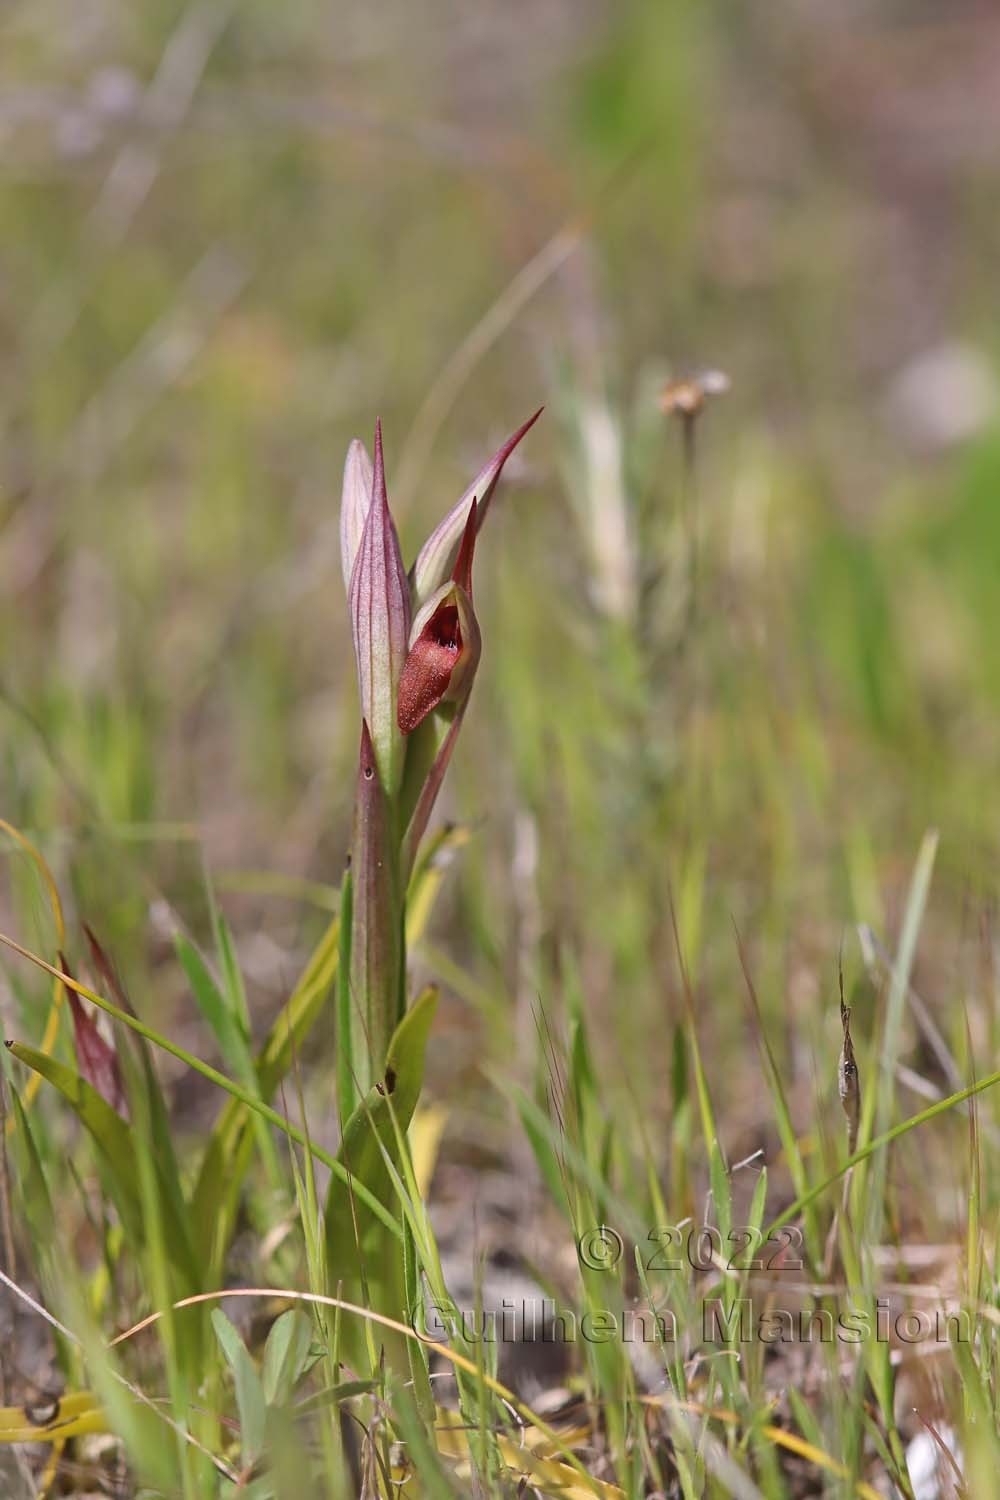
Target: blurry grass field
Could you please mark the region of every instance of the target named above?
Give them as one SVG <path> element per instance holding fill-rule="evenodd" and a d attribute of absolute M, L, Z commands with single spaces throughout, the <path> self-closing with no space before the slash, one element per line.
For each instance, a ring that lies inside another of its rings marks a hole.
<path fill-rule="evenodd" d="M 1000 220 L 995 146 L 1000 23 L 985 3 L 908 14 L 887 0 L 834 18 L 786 2 L 769 15 L 659 0 L 482 9 L 199 3 L 7 6 L 0 17 L 0 813 L 4 834 L 0 932 L 117 1005 L 115 973 L 152 1041 L 114 1021 L 130 1123 L 79 1092 L 69 1006 L 53 977 L 11 951 L 3 958 L 2 1029 L 40 1067 L 55 996 L 62 1015 L 47 1078 L 6 1054 L 3 1269 L 64 1331 L 9 1288 L 3 1293 L 3 1494 L 332 1495 L 404 1482 L 403 1494 L 987 1496 L 996 1486 L 998 1099 L 990 1087 L 874 1151 L 870 1142 L 998 1068 L 996 901 L 1000 748 L 1000 349 L 993 315 Z M 544 402 L 546 412 L 509 463 L 476 558 L 476 605 L 485 644 L 471 706 L 407 911 L 411 996 L 439 989 L 409 1157 L 398 1142 L 391 1214 L 414 1243 L 424 1290 L 469 1308 L 516 1283 L 582 1317 L 652 1305 L 677 1317 L 677 1340 L 660 1347 L 578 1338 L 553 1367 L 536 1347 L 468 1340 L 458 1386 L 433 1365 L 436 1421 L 415 1393 L 344 1375 L 342 1312 L 276 1294 L 339 1298 L 317 1218 L 338 1139 L 334 1013 L 341 883 L 351 837 L 359 720 L 337 521 L 344 452 L 382 416 L 390 500 L 407 558 L 501 440 Z M 829 1343 L 703 1337 L 703 1306 L 874 1311 L 882 1294 L 893 1311 L 964 1307 L 972 1337 Z M 768 1277 L 674 1253 L 664 1226 L 762 1231 L 789 1210 L 803 1268 Z M 841 975 L 860 1080 L 859 1165 L 806 1202 L 849 1156 L 841 1099 Z M 695 421 L 693 449 L 660 398 L 666 382 L 717 367 L 730 382 Z M 614 1266 L 588 1266 L 580 1248 L 604 1224 L 622 1239 Z M 222 1289 L 274 1289 L 185 1313 L 172 1303 Z M 155 1312 L 163 1319 L 107 1355 L 106 1342 Z"/>

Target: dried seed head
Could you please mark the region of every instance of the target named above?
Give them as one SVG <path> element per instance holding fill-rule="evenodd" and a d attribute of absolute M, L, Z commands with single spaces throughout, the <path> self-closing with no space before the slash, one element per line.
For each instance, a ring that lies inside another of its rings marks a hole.
<path fill-rule="evenodd" d="M 666 413 L 672 413 L 686 419 L 692 419 L 701 413 L 708 398 L 728 391 L 730 387 L 729 377 L 719 370 L 707 370 L 696 376 L 667 382 L 660 394 L 660 408 Z"/>
<path fill-rule="evenodd" d="M 840 1009 L 843 1034 L 843 1040 L 838 1069 L 838 1083 L 840 1099 L 847 1119 L 848 1153 L 853 1154 L 856 1148 L 860 1110 L 860 1080 L 851 1037 L 850 1027 L 851 1011 L 844 1002 L 841 976 L 841 992 Z"/>

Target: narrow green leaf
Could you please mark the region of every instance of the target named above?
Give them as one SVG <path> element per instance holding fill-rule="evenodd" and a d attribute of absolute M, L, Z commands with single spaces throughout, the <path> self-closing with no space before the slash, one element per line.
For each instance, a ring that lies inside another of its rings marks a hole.
<path fill-rule="evenodd" d="M 329 1167 L 336 1178 L 346 1182 L 348 1174 L 342 1163 L 318 1145 L 309 1141 L 304 1132 L 262 1101 L 255 1098 L 239 1084 L 120 1007 L 83 985 L 77 984 L 77 990 L 86 999 L 97 1005 L 116 1020 L 230 1095 L 244 1108 L 258 1114 Z M 354 1189 L 389 1233 L 401 1241 L 403 1231 L 390 1212 L 359 1183 L 354 1183 Z M 0 933 L 0 944 L 19 954 L 41 968 L 62 977 L 59 971 L 5 934 Z M 217 1204 L 209 1198 L 205 1212 L 216 1212 Z M 285 1054 L 277 1048 L 279 1058 Z M 267 1066 L 272 1066 L 269 1056 Z"/>
<path fill-rule="evenodd" d="M 437 1005 L 437 992 L 429 989 L 416 1001 L 396 1029 L 389 1047 L 385 1076 L 369 1092 L 348 1121 L 337 1157 L 354 1179 L 363 1183 L 371 1194 L 386 1204 L 391 1201 L 392 1187 L 383 1152 L 396 1164 L 399 1159 L 398 1143 L 390 1114 L 390 1107 L 402 1132 L 407 1129 L 420 1093 L 427 1040 Z M 327 1239 L 331 1254 L 329 1273 L 334 1280 L 350 1270 L 355 1259 L 354 1228 L 356 1217 L 362 1246 L 371 1233 L 383 1233 L 363 1204 L 351 1201 L 351 1188 L 338 1178 L 331 1182 L 326 1209 Z"/>
<path fill-rule="evenodd" d="M 351 1013 L 351 947 L 353 916 L 353 885 L 350 867 L 344 873 L 341 900 L 340 948 L 337 975 L 337 1104 L 342 1129 L 356 1108 L 358 1101 L 356 1082 L 357 1075 L 353 1056 L 354 1030 Z"/>
<path fill-rule="evenodd" d="M 11 1054 L 48 1081 L 62 1094 L 94 1141 L 109 1172 L 109 1183 L 120 1215 L 128 1233 L 139 1242 L 142 1238 L 141 1198 L 135 1171 L 135 1144 L 132 1129 L 85 1079 L 57 1060 L 14 1040 L 7 1044 Z"/>
<path fill-rule="evenodd" d="M 410 1392 L 404 1388 L 394 1391 L 393 1409 L 416 1474 L 419 1478 L 420 1492 L 430 1500 L 457 1500 L 460 1492 L 454 1488 L 428 1432 L 428 1428 Z M 467 1486 L 462 1493 L 469 1493 Z"/>
<path fill-rule="evenodd" d="M 346 1125 L 337 1159 L 350 1173 L 350 1183 L 332 1178 L 325 1211 L 328 1275 L 331 1287 L 341 1286 L 348 1300 L 367 1290 L 372 1306 L 398 1319 L 406 1320 L 404 1270 L 398 1244 L 388 1240 L 383 1227 L 356 1193 L 358 1184 L 364 1185 L 369 1195 L 389 1209 L 395 1203 L 402 1142 L 421 1091 L 427 1041 L 437 1004 L 437 992 L 429 988 L 415 1002 L 393 1033 L 383 1077 L 367 1094 Z M 344 1331 L 345 1355 L 359 1370 L 366 1361 L 361 1334 L 366 1340 L 368 1331 L 351 1322 Z M 394 1356 L 389 1360 L 394 1369 L 409 1369 L 409 1356 L 399 1337 L 386 1330 L 373 1330 Z"/>
<path fill-rule="evenodd" d="M 248 1467 L 255 1463 L 263 1451 L 266 1431 L 267 1407 L 263 1388 L 253 1361 L 236 1329 L 220 1308 L 214 1308 L 211 1314 L 211 1322 L 220 1346 L 233 1374 L 236 1399 L 241 1431 L 241 1448 L 244 1464 Z"/>
<path fill-rule="evenodd" d="M 292 1308 L 280 1315 L 271 1328 L 265 1346 L 262 1365 L 261 1380 L 265 1399 L 268 1405 L 283 1405 L 287 1403 L 305 1367 L 309 1355 L 313 1329 L 312 1319 L 299 1308 Z"/>
<path fill-rule="evenodd" d="M 819 1265 L 821 1261 L 821 1238 L 818 1220 L 811 1206 L 813 1200 L 807 1197 L 808 1177 L 794 1126 L 782 1077 L 764 1025 L 762 1014 L 745 949 L 737 932 L 737 946 L 749 1004 L 754 1023 L 769 1091 L 775 1105 L 777 1130 L 786 1156 L 794 1188 L 809 1210 L 805 1215 L 804 1231 L 807 1249 L 812 1265 Z"/>
<path fill-rule="evenodd" d="M 762 1225 L 766 1202 L 768 1180 L 766 1167 L 762 1167 L 752 1196 L 748 1217 L 748 1226 L 758 1231 Z"/>
<path fill-rule="evenodd" d="M 201 1254 L 216 1282 L 234 1229 L 243 1183 L 253 1155 L 253 1130 L 250 1109 L 232 1097 L 220 1112 L 205 1149 L 191 1201 L 193 1219 Z M 291 996 L 274 1023 L 255 1063 L 255 1092 L 263 1104 L 267 1103 L 288 1071 L 296 1051 L 302 1047 L 325 1002 L 337 970 L 339 942 L 339 917 L 332 918 Z"/>
<path fill-rule="evenodd" d="M 118 1027 L 118 1052 L 128 1075 L 129 1041 L 139 1057 L 139 1077 L 135 1078 L 130 1095 L 133 1121 L 139 1122 L 138 1106 L 139 1100 L 148 1126 L 148 1135 L 155 1164 L 158 1195 L 163 1201 L 163 1226 L 171 1247 L 171 1253 L 175 1266 L 183 1272 L 185 1288 L 191 1292 L 202 1290 L 201 1268 L 192 1234 L 192 1224 L 185 1198 L 180 1168 L 176 1153 L 172 1123 L 147 1040 L 134 1034 L 126 1037 Z"/>
<path fill-rule="evenodd" d="M 295 1411 L 300 1416 L 305 1416 L 363 1395 L 371 1394 L 378 1389 L 378 1382 L 372 1379 L 344 1381 L 317 1391 L 296 1404 Z"/>
<path fill-rule="evenodd" d="M 221 1055 L 229 1069 L 247 1085 L 255 1078 L 255 1071 L 246 1035 L 239 1024 L 201 953 L 184 935 L 178 933 L 175 944 L 177 955 L 202 1015 L 217 1041 Z"/>
<path fill-rule="evenodd" d="M 238 961 L 231 929 L 223 916 L 217 911 L 215 926 L 217 944 L 220 956 L 227 1004 L 230 1011 L 245 1037 L 250 1035 L 249 1009 L 243 977 Z"/>
<path fill-rule="evenodd" d="M 145 1243 L 146 1232 L 142 1207 L 142 1194 L 136 1171 L 137 1142 L 135 1129 L 113 1110 L 96 1090 L 77 1074 L 55 1059 L 17 1042 L 8 1043 L 12 1054 L 56 1087 L 70 1105 L 94 1141 L 107 1168 L 107 1182 L 127 1232 L 137 1245 Z M 170 1258 L 178 1277 L 180 1294 L 196 1290 L 199 1280 L 199 1275 L 177 1186 L 154 1143 L 155 1170 Z"/>
<path fill-rule="evenodd" d="M 528 1139 L 538 1167 L 550 1196 L 568 1217 L 570 1212 L 558 1159 L 555 1150 L 547 1132 L 540 1125 L 544 1116 L 539 1106 L 520 1088 L 514 1090 L 513 1098 L 522 1127 Z"/>
<path fill-rule="evenodd" d="M 805 1439 L 821 1452 L 825 1449 L 824 1437 L 813 1410 L 808 1403 L 801 1395 L 792 1381 L 785 1388 L 795 1422 Z"/>
<path fill-rule="evenodd" d="M 709 1160 L 710 1184 L 723 1245 L 727 1244 L 732 1225 L 731 1190 L 730 1178 L 718 1140 L 713 1138 L 710 1145 Z"/>
<path fill-rule="evenodd" d="M 938 844 L 938 833 L 932 829 L 923 837 L 909 888 L 898 950 L 892 972 L 880 1061 L 880 1076 L 865 1091 L 859 1139 L 863 1145 L 872 1134 L 880 1136 L 885 1132 L 895 1108 L 895 1072 L 899 1057 L 904 1009 L 921 925 L 926 907 Z M 868 1243 L 878 1243 L 881 1234 L 886 1174 L 886 1158 L 883 1150 L 873 1154 L 867 1180 L 857 1183 L 865 1201 L 865 1237 Z"/>
<path fill-rule="evenodd" d="M 769 1224 L 764 1234 L 765 1241 L 772 1238 L 780 1228 L 793 1221 L 832 1187 L 853 1167 L 868 1159 L 874 1153 L 916 1128 L 945 1113 L 962 1103 L 1000 1084 L 1000 1070 L 996 1070 L 973 1084 L 936 1102 L 906 1120 L 899 1122 L 884 1133 L 843 1160 L 834 1171 L 787 1207 Z"/>
<path fill-rule="evenodd" d="M 28 1118 L 17 1090 L 12 1089 L 11 1093 L 16 1128 L 14 1138 L 18 1151 L 19 1176 L 23 1190 L 23 1202 L 27 1219 L 37 1245 L 47 1251 L 57 1243 L 53 1206 L 41 1161 Z"/>

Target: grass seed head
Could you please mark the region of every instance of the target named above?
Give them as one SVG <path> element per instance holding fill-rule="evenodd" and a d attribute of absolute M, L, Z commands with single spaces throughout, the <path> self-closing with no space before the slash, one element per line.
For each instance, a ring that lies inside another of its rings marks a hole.
<path fill-rule="evenodd" d="M 856 1148 L 860 1110 L 860 1080 L 850 1032 L 851 1009 L 845 1003 L 841 993 L 840 1010 L 843 1033 L 843 1039 L 838 1068 L 838 1084 L 841 1103 L 847 1118 L 848 1150 L 851 1155 Z"/>

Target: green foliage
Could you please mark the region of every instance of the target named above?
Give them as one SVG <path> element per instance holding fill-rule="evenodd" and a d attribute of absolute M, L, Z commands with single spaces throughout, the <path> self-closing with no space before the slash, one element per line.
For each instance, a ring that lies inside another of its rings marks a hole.
<path fill-rule="evenodd" d="M 392 1212 L 405 1197 L 400 1176 L 400 1151 L 421 1090 L 427 1041 L 437 1004 L 436 992 L 428 990 L 411 1006 L 391 1038 L 384 1077 L 362 1099 L 346 1123 L 337 1157 L 348 1173 L 347 1180 L 332 1179 L 324 1213 L 328 1282 L 348 1300 L 374 1307 L 405 1323 L 411 1310 L 406 1298 L 404 1265 L 396 1254 L 385 1255 L 385 1228 L 356 1197 L 355 1182 L 359 1182 Z M 356 1372 L 366 1367 L 358 1352 L 368 1330 L 354 1322 L 345 1328 L 345 1359 Z M 398 1337 L 376 1329 L 373 1336 L 391 1349 L 399 1349 Z M 404 1345 L 400 1357 L 388 1360 L 394 1368 L 408 1368 L 409 1356 Z"/>
<path fill-rule="evenodd" d="M 138 1169 L 143 1153 L 155 1162 L 164 1236 L 177 1278 L 172 1295 L 182 1297 L 197 1289 L 199 1275 L 189 1237 L 187 1216 L 178 1212 L 177 1176 L 171 1176 L 171 1165 L 150 1138 L 137 1147 L 136 1132 L 84 1079 L 54 1059 L 15 1042 L 10 1044 L 11 1053 L 58 1088 L 96 1144 L 105 1166 L 104 1179 L 132 1243 L 141 1247 L 146 1237 Z"/>
<path fill-rule="evenodd" d="M 240 1427 L 241 1460 L 244 1468 L 251 1469 L 264 1451 L 267 1401 L 257 1369 L 236 1329 L 220 1309 L 214 1309 L 211 1316 L 212 1326 L 233 1376 Z"/>

